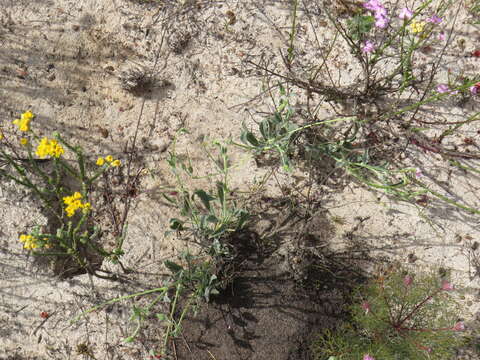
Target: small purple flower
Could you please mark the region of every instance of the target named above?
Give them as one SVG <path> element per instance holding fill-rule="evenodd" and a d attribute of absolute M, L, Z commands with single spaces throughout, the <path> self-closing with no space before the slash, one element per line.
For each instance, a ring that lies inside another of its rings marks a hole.
<path fill-rule="evenodd" d="M 378 17 L 386 17 L 387 15 L 387 11 L 385 7 L 384 6 L 380 6 L 374 11 L 376 19 Z"/>
<path fill-rule="evenodd" d="M 389 21 L 386 8 L 381 4 L 379 0 L 369 0 L 369 1 L 362 4 L 363 7 L 370 11 L 374 12 L 374 16 L 376 20 L 375 25 L 376 27 L 380 28 L 384 28 L 388 25 Z"/>
<path fill-rule="evenodd" d="M 445 291 L 453 291 L 455 289 L 453 285 L 449 282 L 445 280 L 442 283 L 441 289 Z"/>
<path fill-rule="evenodd" d="M 403 8 L 402 8 L 399 14 L 399 18 L 405 20 L 411 19 L 413 17 L 413 13 L 409 8 L 405 7 Z"/>
<path fill-rule="evenodd" d="M 417 179 L 422 177 L 423 175 L 422 171 L 420 170 L 422 169 L 416 168 L 415 175 L 415 176 Z"/>
<path fill-rule="evenodd" d="M 375 26 L 382 29 L 386 28 L 389 22 L 389 18 L 383 15 L 379 15 L 381 16 L 375 16 L 376 21 L 375 22 Z"/>
<path fill-rule="evenodd" d="M 407 275 L 406 275 L 403 280 L 403 282 L 406 287 L 410 286 L 413 282 L 413 278 L 411 276 Z"/>
<path fill-rule="evenodd" d="M 471 94 L 474 95 L 478 95 L 480 91 L 480 82 L 474 85 L 469 88 Z"/>
<path fill-rule="evenodd" d="M 362 48 L 362 52 L 367 53 L 365 54 L 372 53 L 374 50 L 375 52 L 375 47 L 374 43 L 368 40 L 366 42 L 365 40 L 364 46 Z"/>
<path fill-rule="evenodd" d="M 446 34 L 444 32 L 440 32 L 438 35 L 438 40 L 443 41 L 447 40 L 446 39 Z"/>
<path fill-rule="evenodd" d="M 433 24 L 439 24 L 444 20 L 436 15 L 432 15 L 432 16 L 426 19 L 426 20 L 424 21 L 429 22 Z"/>
<path fill-rule="evenodd" d="M 363 360 L 374 360 L 376 359 L 372 356 L 368 354 L 365 354 L 363 358 Z"/>
<path fill-rule="evenodd" d="M 456 323 L 452 329 L 452 330 L 457 331 L 464 331 L 465 329 L 465 327 L 464 322 L 460 321 Z"/>
<path fill-rule="evenodd" d="M 437 85 L 436 89 L 438 93 L 446 93 L 450 91 L 449 87 L 447 86 L 449 85 L 444 84 L 441 84 Z"/>
<path fill-rule="evenodd" d="M 369 1 L 362 4 L 363 7 L 367 9 L 372 11 L 376 11 L 381 8 L 383 8 L 383 5 L 377 0 L 369 0 Z"/>

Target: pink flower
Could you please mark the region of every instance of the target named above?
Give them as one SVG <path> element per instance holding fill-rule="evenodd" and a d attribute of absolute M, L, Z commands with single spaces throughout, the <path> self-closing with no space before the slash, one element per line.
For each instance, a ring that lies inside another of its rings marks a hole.
<path fill-rule="evenodd" d="M 370 354 L 365 354 L 363 358 L 363 360 L 375 360 L 375 359 L 374 357 L 369 355 Z"/>
<path fill-rule="evenodd" d="M 362 48 L 362 52 L 367 53 L 367 54 L 372 52 L 375 51 L 375 47 L 373 43 L 371 41 L 367 40 Z"/>
<path fill-rule="evenodd" d="M 374 16 L 376 20 L 375 25 L 376 27 L 380 28 L 384 28 L 388 25 L 389 21 L 386 8 L 377 0 L 369 0 L 369 1 L 362 4 L 363 7 L 373 12 L 374 12 Z"/>
<path fill-rule="evenodd" d="M 444 32 L 440 32 L 438 35 L 438 40 L 443 41 L 445 41 L 446 37 L 445 33 Z"/>
<path fill-rule="evenodd" d="M 413 282 L 413 278 L 411 276 L 407 275 L 406 275 L 403 280 L 403 282 L 406 287 L 410 286 Z"/>
<path fill-rule="evenodd" d="M 370 304 L 366 301 L 364 302 L 363 302 L 361 306 L 362 308 L 365 312 L 365 314 L 368 314 L 370 311 Z"/>
<path fill-rule="evenodd" d="M 439 84 L 436 89 L 438 93 L 446 93 L 450 91 L 449 87 L 447 86 L 449 85 L 443 84 Z"/>
<path fill-rule="evenodd" d="M 369 1 L 362 4 L 363 7 L 367 9 L 372 11 L 376 11 L 383 7 L 383 5 L 377 0 L 369 0 Z"/>
<path fill-rule="evenodd" d="M 383 15 L 378 15 L 380 16 L 375 16 L 376 21 L 375 22 L 375 26 L 379 28 L 386 28 L 389 22 L 389 18 Z"/>
<path fill-rule="evenodd" d="M 445 291 L 451 291 L 455 289 L 453 285 L 449 282 L 445 280 L 442 283 L 441 289 Z"/>
<path fill-rule="evenodd" d="M 465 329 L 465 327 L 464 322 L 460 321 L 456 323 L 452 329 L 452 330 L 457 331 L 464 331 Z"/>
<path fill-rule="evenodd" d="M 409 9 L 407 7 L 403 7 L 405 8 L 402 8 L 399 14 L 399 18 L 404 20 L 411 19 L 413 16 L 413 12 Z"/>
<path fill-rule="evenodd" d="M 479 93 L 480 89 L 480 82 L 474 85 L 469 88 L 471 94 L 473 95 L 477 95 Z"/>
<path fill-rule="evenodd" d="M 422 177 L 423 175 L 422 171 L 420 170 L 422 169 L 416 168 L 415 175 L 415 176 L 417 179 Z"/>
<path fill-rule="evenodd" d="M 434 24 L 439 24 L 444 20 L 436 15 L 432 15 L 432 16 L 426 19 L 426 21 Z"/>

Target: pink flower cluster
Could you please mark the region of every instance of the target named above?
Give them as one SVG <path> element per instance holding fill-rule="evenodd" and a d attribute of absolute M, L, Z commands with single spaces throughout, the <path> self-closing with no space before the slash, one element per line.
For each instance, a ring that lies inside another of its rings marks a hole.
<path fill-rule="evenodd" d="M 379 28 L 386 28 L 389 22 L 389 19 L 387 15 L 387 11 L 385 7 L 381 4 L 379 0 L 370 0 L 367 2 L 363 3 L 363 7 L 373 12 L 376 21 L 375 22 L 375 26 Z"/>

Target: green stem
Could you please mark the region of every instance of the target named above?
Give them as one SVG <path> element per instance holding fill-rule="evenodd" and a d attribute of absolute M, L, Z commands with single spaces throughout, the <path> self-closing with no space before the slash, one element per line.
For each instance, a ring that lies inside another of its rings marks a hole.
<path fill-rule="evenodd" d="M 157 288 L 148 290 L 141 292 L 120 297 L 113 299 L 93 307 L 83 312 L 77 316 L 73 318 L 70 322 L 72 324 L 76 322 L 82 317 L 105 306 L 116 303 L 121 301 L 130 299 L 139 296 L 141 296 L 153 293 L 160 292 L 164 293 L 169 290 L 167 289 L 170 287 L 159 287 L 161 288 Z"/>

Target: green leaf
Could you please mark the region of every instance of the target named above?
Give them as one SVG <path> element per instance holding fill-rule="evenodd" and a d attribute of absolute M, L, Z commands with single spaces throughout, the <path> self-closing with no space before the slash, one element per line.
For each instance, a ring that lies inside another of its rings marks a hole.
<path fill-rule="evenodd" d="M 171 261 L 167 260 L 164 263 L 167 268 L 173 273 L 176 274 L 183 270 L 184 270 L 183 267 Z"/>
<path fill-rule="evenodd" d="M 269 120 L 268 119 L 260 122 L 259 128 L 260 132 L 265 140 L 267 140 L 273 137 L 273 132 L 271 128 L 271 124 Z"/>
<path fill-rule="evenodd" d="M 214 215 L 209 215 L 206 217 L 206 221 L 212 223 L 217 223 L 219 222 L 218 218 Z"/>
<path fill-rule="evenodd" d="M 245 138 L 251 145 L 255 147 L 259 147 L 260 145 L 260 144 L 256 137 L 251 132 L 247 132 L 246 134 L 245 132 Z"/>
<path fill-rule="evenodd" d="M 217 192 L 220 203 L 223 205 L 225 201 L 225 191 L 227 190 L 225 184 L 222 182 L 217 182 L 216 187 L 217 185 Z"/>
<path fill-rule="evenodd" d="M 193 193 L 199 197 L 206 209 L 211 210 L 210 201 L 214 200 L 215 198 L 209 195 L 203 190 L 197 190 Z"/>
<path fill-rule="evenodd" d="M 184 223 L 184 222 L 176 218 L 172 218 L 171 220 L 170 218 L 170 227 L 172 230 L 176 230 L 180 231 L 184 229 L 183 225 Z"/>

